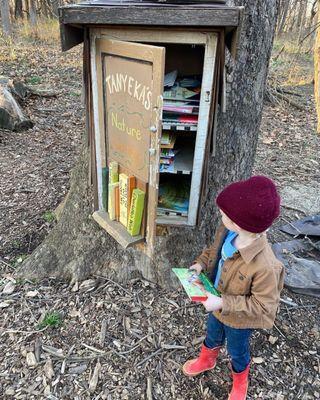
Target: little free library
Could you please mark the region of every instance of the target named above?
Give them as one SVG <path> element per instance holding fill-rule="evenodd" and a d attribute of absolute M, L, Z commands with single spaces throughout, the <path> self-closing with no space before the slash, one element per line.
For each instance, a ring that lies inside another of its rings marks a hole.
<path fill-rule="evenodd" d="M 62 49 L 65 51 L 84 41 L 84 74 L 87 127 L 91 158 L 91 180 L 94 190 L 93 219 L 110 235 L 124 247 L 135 246 L 151 256 L 157 236 L 161 236 L 166 227 L 174 227 L 175 231 L 188 227 L 192 228 L 197 226 L 204 194 L 209 155 L 214 152 L 215 144 L 217 108 L 223 113 L 226 107 L 225 78 L 225 48 L 235 58 L 242 12 L 242 7 L 227 7 L 224 1 L 137 1 L 92 0 L 59 8 Z"/>

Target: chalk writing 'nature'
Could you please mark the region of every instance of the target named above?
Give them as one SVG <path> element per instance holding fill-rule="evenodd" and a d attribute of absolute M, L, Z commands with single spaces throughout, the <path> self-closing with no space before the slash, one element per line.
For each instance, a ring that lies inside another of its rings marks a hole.
<path fill-rule="evenodd" d="M 133 128 L 128 126 L 125 122 L 124 118 L 123 118 L 120 120 L 117 113 L 112 112 L 111 115 L 111 120 L 112 126 L 121 131 L 126 133 L 134 138 L 139 141 L 141 140 L 141 133 L 140 129 Z"/>
<path fill-rule="evenodd" d="M 134 78 L 130 76 L 119 73 L 108 75 L 105 79 L 109 93 L 112 94 L 122 92 L 128 94 L 134 98 L 143 105 L 146 110 L 150 110 L 151 107 L 152 93 L 149 87 L 144 85 L 140 83 Z"/>

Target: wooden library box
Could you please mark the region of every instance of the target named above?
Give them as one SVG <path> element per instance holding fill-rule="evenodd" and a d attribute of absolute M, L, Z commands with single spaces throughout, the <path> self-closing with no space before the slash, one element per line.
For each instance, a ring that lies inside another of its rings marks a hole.
<path fill-rule="evenodd" d="M 66 50 L 84 41 L 84 80 L 86 97 L 87 127 L 91 158 L 91 177 L 95 193 L 95 203 L 93 213 L 94 220 L 125 248 L 141 242 L 141 248 L 151 255 L 158 226 L 194 227 L 197 223 L 203 183 L 203 172 L 214 134 L 218 105 L 222 111 L 225 107 L 224 79 L 225 49 L 229 48 L 231 54 L 235 57 L 242 11 L 241 7 L 226 7 L 223 1 L 103 1 L 97 0 L 67 6 L 60 8 L 60 21 L 62 49 Z"/>

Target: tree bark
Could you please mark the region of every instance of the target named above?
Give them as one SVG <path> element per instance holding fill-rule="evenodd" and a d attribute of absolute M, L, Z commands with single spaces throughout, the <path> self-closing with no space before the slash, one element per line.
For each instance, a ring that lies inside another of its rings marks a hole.
<path fill-rule="evenodd" d="M 316 34 L 316 38 L 314 48 L 314 88 L 316 105 L 317 117 L 317 133 L 320 133 L 320 0 L 318 0 L 318 25 Z"/>
<path fill-rule="evenodd" d="M 35 0 L 30 0 L 29 5 L 29 9 L 30 15 L 29 13 L 30 23 L 32 26 L 36 26 L 37 22 L 37 15 L 36 4 Z"/>
<path fill-rule="evenodd" d="M 15 0 L 15 19 L 23 18 L 23 4 L 22 0 Z"/>
<path fill-rule="evenodd" d="M 52 276 L 77 279 L 83 279 L 93 272 L 97 272 L 123 282 L 137 273 L 164 286 L 171 283 L 171 268 L 175 266 L 189 266 L 201 250 L 213 240 L 219 217 L 215 201 L 216 195 L 224 186 L 232 181 L 249 177 L 253 167 L 261 118 L 265 85 L 277 17 L 277 0 L 230 1 L 228 5 L 245 5 L 245 12 L 243 26 L 239 41 L 239 50 L 236 62 L 228 54 L 227 61 L 227 113 L 218 115 L 216 151 L 210 158 L 208 172 L 208 191 L 202 206 L 198 225 L 195 229 L 176 227 L 167 227 L 157 239 L 154 256 L 152 260 L 135 248 L 124 250 L 92 220 L 92 192 L 88 180 L 89 153 L 88 148 L 84 146 L 78 163 L 72 174 L 69 195 L 59 221 L 45 240 L 23 264 L 18 274 L 22 276 L 41 278 Z"/>
<path fill-rule="evenodd" d="M 0 0 L 0 4 L 1 6 L 0 10 L 2 26 L 2 29 L 5 36 L 9 36 L 12 34 L 12 30 L 10 16 L 10 12 L 9 1 L 7 0 Z"/>

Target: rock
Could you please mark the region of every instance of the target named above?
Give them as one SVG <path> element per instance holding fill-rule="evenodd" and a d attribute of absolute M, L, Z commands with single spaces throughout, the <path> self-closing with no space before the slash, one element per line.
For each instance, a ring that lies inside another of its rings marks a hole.
<path fill-rule="evenodd" d="M 36 290 L 32 291 L 28 291 L 26 294 L 26 297 L 30 297 L 32 298 L 37 296 L 38 294 L 39 296 L 39 292 Z"/>
<path fill-rule="evenodd" d="M 10 396 L 14 395 L 15 394 L 15 390 L 12 388 L 7 388 L 5 392 L 5 395 Z"/>
<path fill-rule="evenodd" d="M 46 377 L 50 380 L 54 377 L 54 372 L 52 360 L 49 357 L 46 362 L 44 366 L 44 372 Z"/>
<path fill-rule="evenodd" d="M 253 357 L 252 360 L 253 363 L 256 364 L 260 364 L 264 363 L 264 359 L 261 357 Z"/>
<path fill-rule="evenodd" d="M 281 191 L 282 205 L 297 210 L 304 212 L 306 215 L 310 215 L 317 214 L 320 208 L 320 198 L 319 194 L 320 190 L 320 183 L 316 182 L 312 182 L 308 185 L 298 184 L 291 184 L 285 188 Z"/>
<path fill-rule="evenodd" d="M 35 356 L 33 352 L 28 352 L 26 356 L 26 361 L 28 366 L 31 367 L 36 366 L 37 364 L 37 362 Z"/>
<path fill-rule="evenodd" d="M 4 287 L 2 291 L 3 294 L 12 294 L 14 291 L 16 286 L 14 282 L 13 281 L 9 281 Z"/>
<path fill-rule="evenodd" d="M 276 343 L 278 339 L 277 337 L 270 335 L 268 339 L 269 341 L 272 345 Z"/>

